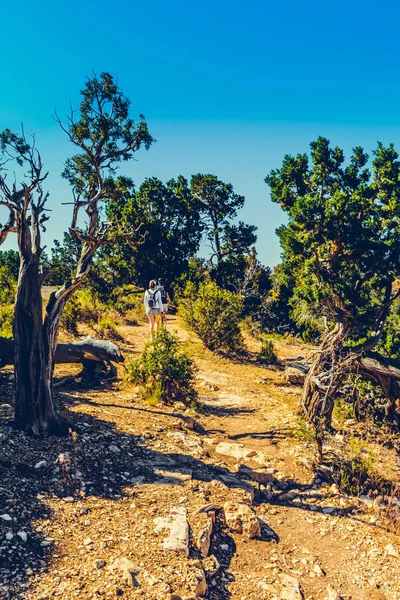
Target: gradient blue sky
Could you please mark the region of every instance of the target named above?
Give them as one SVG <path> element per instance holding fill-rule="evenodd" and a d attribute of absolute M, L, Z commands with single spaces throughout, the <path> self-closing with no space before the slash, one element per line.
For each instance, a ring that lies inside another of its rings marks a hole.
<path fill-rule="evenodd" d="M 70 207 L 62 207 L 60 202 L 71 200 L 68 188 L 60 178 L 63 160 L 72 151 L 51 117 L 55 106 L 61 117 L 68 112 L 69 102 L 78 105 L 79 91 L 90 72 L 111 71 L 132 103 L 133 115 L 144 113 L 158 144 L 138 154 L 138 161 L 122 168 L 138 185 L 146 176 L 156 176 L 163 180 L 182 174 L 189 178 L 195 172 L 213 173 L 233 184 L 236 191 L 247 197 L 240 219 L 258 225 L 258 253 L 264 264 L 275 265 L 279 260 L 280 248 L 274 231 L 285 219 L 279 207 L 271 203 L 264 178 L 271 168 L 279 166 L 284 154 L 307 151 L 309 142 L 322 134 L 348 151 L 360 143 L 370 153 L 378 140 L 387 143 L 393 141 L 400 150 L 400 68 L 398 24 L 400 9 L 395 1 L 284 2 L 220 0 L 196 2 L 177 0 L 144 2 L 126 1 L 5 1 L 1 3 L 2 55 L 0 110 L 0 128 L 19 128 L 21 123 L 37 133 L 37 143 L 50 174 L 48 184 L 51 195 L 52 220 L 45 241 L 51 247 L 53 238 L 61 238 L 70 221 Z M 0 221 L 4 222 L 6 215 L 0 212 Z M 11 239 L 3 249 L 12 246 Z"/>

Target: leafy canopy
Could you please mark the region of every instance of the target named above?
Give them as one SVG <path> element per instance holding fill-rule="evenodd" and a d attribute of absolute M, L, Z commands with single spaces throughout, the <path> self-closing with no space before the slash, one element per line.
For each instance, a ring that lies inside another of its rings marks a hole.
<path fill-rule="evenodd" d="M 315 307 L 322 304 L 328 317 L 357 332 L 359 338 L 376 332 L 385 317 L 393 299 L 392 285 L 400 270 L 400 161 L 392 144 L 385 148 L 380 142 L 373 154 L 372 173 L 368 167 L 368 156 L 361 147 L 354 148 L 347 166 L 343 152 L 339 147 L 332 148 L 328 140 L 322 137 L 311 144 L 311 161 L 305 153 L 294 157 L 286 155 L 281 168 L 272 171 L 265 179 L 271 189 L 271 200 L 280 204 L 288 214 L 289 222 L 277 231 L 283 248 L 283 270 L 295 278 L 295 285 L 292 305 L 302 300 Z"/>

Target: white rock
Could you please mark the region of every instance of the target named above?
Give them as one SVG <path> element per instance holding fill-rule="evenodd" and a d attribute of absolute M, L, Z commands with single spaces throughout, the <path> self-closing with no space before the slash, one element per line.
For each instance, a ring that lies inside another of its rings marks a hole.
<path fill-rule="evenodd" d="M 166 549 L 172 550 L 189 555 L 189 530 L 187 518 L 187 511 L 185 507 L 172 507 L 169 516 L 165 517 L 158 517 L 153 520 L 156 525 L 154 529 L 155 533 L 158 533 L 165 529 L 169 529 L 169 536 L 162 541 L 162 546 Z"/>
<path fill-rule="evenodd" d="M 36 463 L 34 468 L 36 469 L 40 469 L 45 467 L 47 466 L 47 462 L 46 460 L 42 460 Z"/>
<path fill-rule="evenodd" d="M 252 457 L 257 455 L 257 452 L 254 450 L 246 448 L 241 444 L 237 443 L 221 442 L 215 447 L 215 451 L 219 454 L 241 460 Z"/>
<path fill-rule="evenodd" d="M 26 542 L 28 537 L 26 532 L 22 531 L 18 531 L 20 532 L 17 532 L 17 534 L 21 539 L 24 542 Z"/>
<path fill-rule="evenodd" d="M 386 553 L 390 556 L 397 558 L 400 558 L 400 556 L 399 552 L 392 544 L 388 544 L 385 548 Z"/>
<path fill-rule="evenodd" d="M 14 536 L 13 533 L 9 532 L 7 532 L 5 536 L 6 538 L 6 540 L 10 541 L 12 540 Z"/>
<path fill-rule="evenodd" d="M 303 600 L 303 595 L 301 591 L 299 581 L 295 578 L 286 574 L 281 574 L 282 588 L 280 599 L 283 600 Z"/>
<path fill-rule="evenodd" d="M 193 560 L 189 562 L 186 580 L 186 583 L 191 593 L 196 597 L 203 597 L 207 592 L 207 585 L 205 573 L 202 565 L 199 560 Z"/>
<path fill-rule="evenodd" d="M 70 503 L 74 502 L 74 498 L 72 496 L 68 496 L 63 498 L 64 502 Z"/>
<path fill-rule="evenodd" d="M 228 527 L 233 531 L 240 534 L 244 533 L 247 534 L 250 539 L 261 537 L 261 524 L 254 511 L 251 507 L 246 504 L 231 502 L 226 502 L 224 505 L 225 520 Z"/>
<path fill-rule="evenodd" d="M 328 596 L 327 596 L 325 600 L 341 600 L 341 596 L 338 593 L 331 585 L 332 584 L 328 584 L 327 589 Z"/>
<path fill-rule="evenodd" d="M 198 549 L 203 557 L 207 557 L 210 549 L 211 539 L 212 534 L 213 530 L 213 519 L 211 515 L 204 514 L 197 516 L 205 521 L 202 527 L 198 536 L 196 544 Z"/>
<path fill-rule="evenodd" d="M 90 538 L 86 538 L 83 543 L 85 546 L 89 546 L 94 544 L 94 543 Z"/>
<path fill-rule="evenodd" d="M 0 515 L 0 519 L 4 520 L 5 521 L 12 521 L 12 517 L 8 514 L 5 513 L 5 514 Z"/>

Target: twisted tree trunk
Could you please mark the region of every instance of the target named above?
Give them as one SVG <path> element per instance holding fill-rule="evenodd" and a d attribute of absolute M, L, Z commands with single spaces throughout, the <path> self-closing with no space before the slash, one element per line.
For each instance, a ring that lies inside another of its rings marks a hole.
<path fill-rule="evenodd" d="M 315 356 L 310 369 L 305 378 L 301 405 L 308 419 L 314 425 L 324 424 L 325 427 L 330 428 L 331 424 L 334 401 L 337 391 L 346 375 L 350 372 L 352 364 L 355 359 L 351 354 L 343 350 L 343 344 L 348 335 L 349 327 L 341 323 L 337 323 L 335 327 L 326 337 L 321 348 Z"/>
<path fill-rule="evenodd" d="M 24 218 L 21 223 L 19 234 L 20 255 L 21 259 L 13 325 L 13 329 L 15 349 L 15 378 L 16 400 L 15 426 L 33 435 L 38 436 L 67 433 L 69 427 L 56 412 L 53 397 L 52 379 L 53 367 L 49 352 L 49 340 L 43 325 L 41 287 L 41 281 L 39 267 L 40 245 L 32 244 L 29 229 Z"/>

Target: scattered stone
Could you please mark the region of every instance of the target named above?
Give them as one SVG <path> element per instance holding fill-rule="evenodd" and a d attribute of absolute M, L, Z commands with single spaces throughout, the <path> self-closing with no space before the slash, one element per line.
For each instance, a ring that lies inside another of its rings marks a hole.
<path fill-rule="evenodd" d="M 206 579 L 210 579 L 215 576 L 218 571 L 220 568 L 220 564 L 216 557 L 214 555 L 210 555 L 202 561 L 202 564 L 205 571 L 206 577 Z"/>
<path fill-rule="evenodd" d="M 173 485 L 176 484 L 181 484 L 186 482 L 192 479 L 192 471 L 188 469 L 183 469 L 183 468 L 178 471 L 169 471 L 161 469 L 155 469 L 154 472 L 157 477 L 156 483 Z"/>
<path fill-rule="evenodd" d="M 245 533 L 251 539 L 261 537 L 261 527 L 260 522 L 252 508 L 246 504 L 242 504 L 231 502 L 226 502 L 224 505 L 225 520 L 228 527 L 233 531 L 240 534 Z"/>
<path fill-rule="evenodd" d="M 86 538 L 83 543 L 86 546 L 90 546 L 94 544 L 94 543 L 90 538 Z"/>
<path fill-rule="evenodd" d="M 318 563 L 316 563 L 313 568 L 313 572 L 318 576 L 320 577 L 325 576 L 325 573 L 321 567 Z"/>
<path fill-rule="evenodd" d="M 8 514 L 5 513 L 5 514 L 0 515 L 0 519 L 4 520 L 5 521 L 12 521 L 12 517 Z"/>
<path fill-rule="evenodd" d="M 114 562 L 107 568 L 111 571 L 122 571 L 123 580 L 131 587 L 138 587 L 140 585 L 135 576 L 140 572 L 140 569 L 129 559 L 125 557 L 119 557 L 114 560 Z"/>
<path fill-rule="evenodd" d="M 238 473 L 257 483 L 259 485 L 267 485 L 267 484 L 275 481 L 275 477 L 273 476 L 271 472 L 261 471 L 262 472 L 255 471 L 251 468 L 246 465 L 242 464 L 238 468 Z"/>
<path fill-rule="evenodd" d="M 207 585 L 205 573 L 202 565 L 199 560 L 193 560 L 189 562 L 187 569 L 186 583 L 188 588 L 191 593 L 198 597 L 203 597 L 207 592 Z"/>
<path fill-rule="evenodd" d="M 74 497 L 70 496 L 68 496 L 63 498 L 64 502 L 70 503 L 74 502 Z"/>
<path fill-rule="evenodd" d="M 303 600 L 303 595 L 300 586 L 299 581 L 294 577 L 290 576 L 286 574 L 281 574 L 282 588 L 280 600 Z"/>
<path fill-rule="evenodd" d="M 218 511 L 222 510 L 222 506 L 218 504 L 214 503 L 210 503 L 210 504 L 205 505 L 200 508 L 194 513 L 195 515 L 203 513 L 207 513 L 211 511 Z"/>
<path fill-rule="evenodd" d="M 200 441 L 195 436 L 186 434 L 186 433 L 179 431 L 171 432 L 167 433 L 167 436 L 175 441 L 180 442 L 190 450 L 194 455 L 203 456 L 205 452 Z"/>
<path fill-rule="evenodd" d="M 400 558 L 400 556 L 399 552 L 392 544 L 388 544 L 385 548 L 386 553 L 391 557 Z"/>
<path fill-rule="evenodd" d="M 87 514 L 89 512 L 89 508 L 85 505 L 83 505 L 80 509 L 80 514 L 83 515 Z"/>
<path fill-rule="evenodd" d="M 200 531 L 197 538 L 196 544 L 198 549 L 203 557 L 207 557 L 209 552 L 211 543 L 211 539 L 215 517 L 215 513 L 211 512 L 206 513 L 202 513 L 197 517 L 200 521 Z"/>
<path fill-rule="evenodd" d="M 47 462 L 46 460 L 42 460 L 36 463 L 34 468 L 37 469 L 41 469 L 46 467 L 47 466 Z"/>
<path fill-rule="evenodd" d="M 12 540 L 14 536 L 12 532 L 7 532 L 5 536 L 5 537 L 7 541 L 11 541 Z"/>
<path fill-rule="evenodd" d="M 165 517 L 158 517 L 153 520 L 156 525 L 154 529 L 155 533 L 158 533 L 164 529 L 169 529 L 169 536 L 163 540 L 162 546 L 166 549 L 173 550 L 177 552 L 182 552 L 188 556 L 189 554 L 189 529 L 187 519 L 187 511 L 185 507 L 172 507 L 169 516 Z"/>
<path fill-rule="evenodd" d="M 23 531 L 19 531 L 18 533 L 17 531 L 17 536 L 19 536 L 21 540 L 25 543 L 26 542 L 28 538 L 27 533 Z"/>
<path fill-rule="evenodd" d="M 101 569 L 106 565 L 106 561 L 103 559 L 96 559 L 95 561 L 94 559 L 93 566 L 97 569 Z"/>
<path fill-rule="evenodd" d="M 252 457 L 257 455 L 257 451 L 251 449 L 245 448 L 242 444 L 225 442 L 220 442 L 215 448 L 215 452 L 222 455 L 231 457 L 236 459 L 241 460 Z"/>
<path fill-rule="evenodd" d="M 285 381 L 288 383 L 296 385 L 300 385 L 304 384 L 306 374 L 302 371 L 299 369 L 292 367 L 286 367 L 284 374 Z"/>
<path fill-rule="evenodd" d="M 338 593 L 332 586 L 331 584 L 328 584 L 327 589 L 328 596 L 327 597 L 325 600 L 342 600 L 340 595 Z"/>

